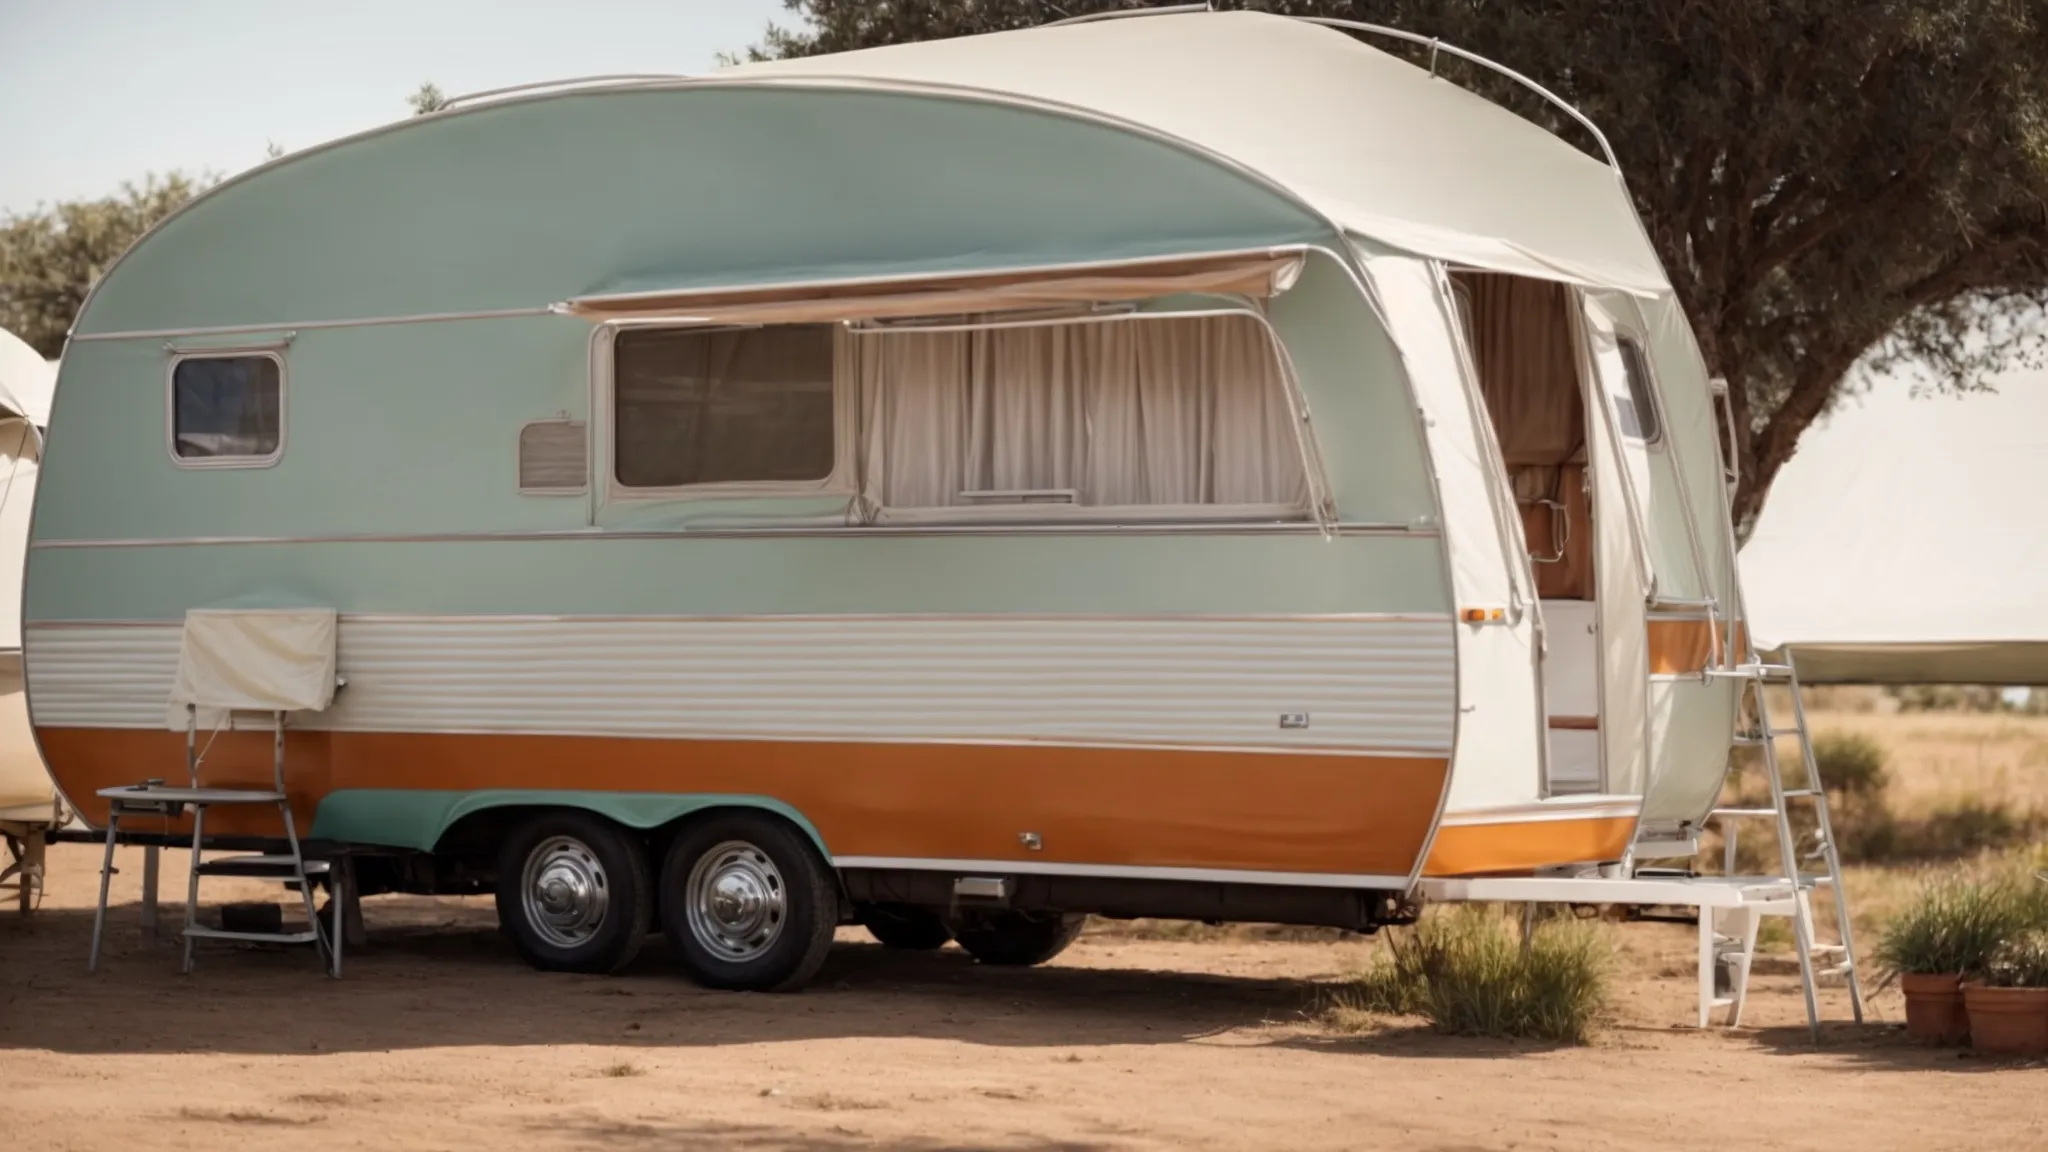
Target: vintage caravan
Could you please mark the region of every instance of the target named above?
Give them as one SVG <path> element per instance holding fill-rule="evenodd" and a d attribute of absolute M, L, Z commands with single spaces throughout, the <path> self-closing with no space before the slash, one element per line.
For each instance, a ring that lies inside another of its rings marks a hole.
<path fill-rule="evenodd" d="M 837 924 L 863 922 L 884 942 L 1030 964 L 1063 948 L 1084 913 L 1371 926 L 1407 915 L 1423 880 L 1600 867 L 1686 851 L 1722 784 L 1738 691 L 1721 670 L 1744 658 L 1714 400 L 1687 323 L 1611 164 L 1342 30 L 1272 15 L 1195 13 L 1063 26 L 668 78 L 593 82 L 498 94 L 276 161 L 207 193 L 140 242 L 98 285 L 71 334 L 34 521 L 25 628 L 34 728 L 60 787 L 97 828 L 109 788 L 182 777 L 190 738 L 208 784 L 265 785 L 274 743 L 199 689 L 236 679 L 258 699 L 296 700 L 283 731 L 284 791 L 309 855 L 347 853 L 360 890 L 491 891 L 524 956 L 542 967 L 613 971 L 656 929 L 688 973 L 718 987 L 792 988 L 814 971 Z M 214 810 L 208 836 L 278 837 L 272 809 Z"/>
<path fill-rule="evenodd" d="M 41 882 L 47 833 L 62 822 L 63 814 L 31 732 L 23 685 L 19 611 L 20 587 L 43 436 L 56 374 L 54 367 L 15 334 L 0 328 L 0 601 L 12 606 L 0 620 L 0 840 L 6 852 L 0 859 L 0 890 L 10 891 L 22 912 L 32 909 Z"/>

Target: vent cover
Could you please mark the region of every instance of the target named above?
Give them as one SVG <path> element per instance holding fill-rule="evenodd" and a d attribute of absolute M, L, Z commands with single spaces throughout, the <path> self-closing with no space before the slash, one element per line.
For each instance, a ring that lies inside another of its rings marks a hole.
<path fill-rule="evenodd" d="M 586 489 L 588 468 L 586 423 L 581 421 L 556 418 L 528 423 L 521 430 L 519 438 L 519 489 L 522 493 L 565 494 L 581 493 Z"/>

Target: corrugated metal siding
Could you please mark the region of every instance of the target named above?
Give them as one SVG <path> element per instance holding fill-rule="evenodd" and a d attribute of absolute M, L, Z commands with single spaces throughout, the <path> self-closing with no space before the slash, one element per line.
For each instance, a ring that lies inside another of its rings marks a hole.
<path fill-rule="evenodd" d="M 343 619 L 339 665 L 350 683 L 329 714 L 303 718 L 303 726 L 351 730 L 859 740 L 1029 740 L 1448 752 L 1454 708 L 1452 629 L 1448 621 L 1062 618 L 424 619 L 374 617 Z M 160 727 L 178 654 L 179 626 L 169 625 L 32 625 L 28 653 L 32 703 L 39 726 Z M 1280 728 L 1282 714 L 1308 714 L 1308 728 Z"/>

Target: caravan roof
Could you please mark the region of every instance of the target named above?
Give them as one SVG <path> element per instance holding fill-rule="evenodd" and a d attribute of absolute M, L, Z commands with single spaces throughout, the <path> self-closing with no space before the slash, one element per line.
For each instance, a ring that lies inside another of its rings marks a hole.
<path fill-rule="evenodd" d="M 710 78 L 809 80 L 948 87 L 1092 113 L 1205 149 L 1279 186 L 1345 230 L 1415 253 L 1488 269 L 1644 292 L 1663 292 L 1669 285 L 1616 172 L 1548 131 L 1458 86 L 1328 27 L 1270 14 L 1232 11 L 1074 24 L 739 66 Z"/>

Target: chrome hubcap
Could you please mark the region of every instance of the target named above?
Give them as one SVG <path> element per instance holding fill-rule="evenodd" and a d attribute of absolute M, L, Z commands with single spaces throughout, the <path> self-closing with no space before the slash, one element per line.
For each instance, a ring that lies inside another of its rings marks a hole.
<path fill-rule="evenodd" d="M 686 906 L 689 926 L 696 941 L 720 959 L 736 962 L 752 960 L 767 951 L 781 935 L 786 918 L 787 906 L 785 882 L 770 858 L 754 845 L 737 840 L 718 844 L 698 858 L 689 875 Z"/>
<path fill-rule="evenodd" d="M 585 843 L 570 837 L 551 837 L 530 852 L 523 873 L 521 889 L 526 920 L 546 943 L 559 948 L 575 948 L 589 941 L 603 925 L 609 906 L 610 890 L 605 870 L 594 852 Z"/>

